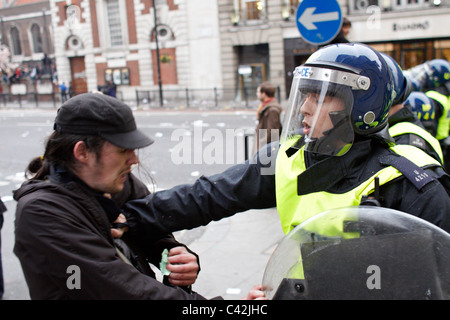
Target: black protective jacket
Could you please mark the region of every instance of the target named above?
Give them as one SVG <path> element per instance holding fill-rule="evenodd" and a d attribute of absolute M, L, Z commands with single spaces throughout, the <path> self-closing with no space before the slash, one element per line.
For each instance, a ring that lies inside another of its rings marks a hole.
<path fill-rule="evenodd" d="M 251 209 L 276 207 L 275 177 L 274 172 L 276 156 L 278 152 L 278 141 L 264 147 L 250 162 L 236 165 L 219 174 L 208 177 L 202 176 L 193 184 L 176 186 L 171 189 L 157 192 L 141 200 L 130 201 L 124 207 L 128 219 L 132 226 L 133 232 L 149 237 L 162 233 L 193 228 Z M 354 188 L 385 164 L 380 161 L 380 154 L 392 156 L 393 152 L 375 140 L 366 140 L 354 144 L 348 153 L 340 157 L 313 157 L 310 153 L 307 159 L 307 170 L 300 176 L 301 193 L 326 191 L 331 192 L 345 192 Z M 423 168 L 430 178 L 429 182 L 419 189 L 406 177 L 402 176 L 380 187 L 381 206 L 405 212 L 424 219 L 450 232 L 450 178 L 440 166 Z M 340 170 L 334 170 L 329 168 L 340 168 Z"/>
<path fill-rule="evenodd" d="M 53 171 L 48 180 L 27 181 L 14 193 L 14 197 L 18 202 L 16 211 L 14 252 L 19 258 L 32 299 L 163 299 L 205 299 L 196 293 L 188 293 L 180 287 L 170 287 L 159 282 L 150 274 L 145 274 L 125 262 L 117 251 L 117 246 L 111 235 L 111 223 L 115 218 L 115 214 L 105 211 L 106 205 L 102 205 L 98 200 L 99 195 L 80 181 L 69 179 L 63 174 Z M 141 248 L 147 259 L 157 265 L 161 258 L 161 253 L 164 248 L 168 249 L 180 245 L 170 233 L 166 233 Z M 148 195 L 147 187 L 130 174 L 122 194 L 116 195 L 118 202 Z M 74 287 L 75 277 L 74 265 L 78 270 L 80 288 Z M 110 208 L 114 212 L 114 204 Z M 73 280 L 72 286 L 68 285 Z"/>

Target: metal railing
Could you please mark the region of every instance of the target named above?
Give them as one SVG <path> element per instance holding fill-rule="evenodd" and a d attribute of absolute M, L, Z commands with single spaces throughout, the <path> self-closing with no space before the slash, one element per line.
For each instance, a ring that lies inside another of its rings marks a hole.
<path fill-rule="evenodd" d="M 247 88 L 222 88 L 200 89 L 192 89 L 188 88 L 182 89 L 163 89 L 163 102 L 161 103 L 158 90 L 136 90 L 136 105 L 140 108 L 176 107 L 177 108 L 204 108 L 208 109 L 227 108 L 256 108 L 260 103 L 256 96 L 256 87 L 251 87 Z M 276 93 L 276 97 L 279 101 L 280 89 L 278 86 Z"/>
<path fill-rule="evenodd" d="M 252 109 L 257 108 L 260 102 L 256 96 L 256 88 L 250 87 L 248 88 L 220 88 L 198 89 L 185 88 L 179 89 L 163 89 L 163 103 L 161 104 L 158 89 L 147 90 L 139 89 L 135 89 L 135 100 L 129 97 L 126 99 L 121 91 L 117 91 L 116 98 L 132 106 L 141 109 L 148 109 L 169 108 L 178 109 L 197 108 L 214 110 L 215 109 Z M 0 93 L 0 107 L 18 107 L 55 108 L 61 106 L 61 98 L 60 93 L 55 90 L 52 93 L 44 94 L 32 91 L 27 93 L 16 94 L 9 92 Z M 278 87 L 276 93 L 277 100 L 280 101 L 280 87 Z"/>
<path fill-rule="evenodd" d="M 12 107 L 16 106 L 20 108 L 26 105 L 27 106 L 33 105 L 37 108 L 44 106 L 52 106 L 56 108 L 59 102 L 59 98 L 56 97 L 56 93 L 50 94 L 39 94 L 36 92 L 29 92 L 31 93 L 23 94 L 0 93 L 0 106 L 7 107 Z"/>

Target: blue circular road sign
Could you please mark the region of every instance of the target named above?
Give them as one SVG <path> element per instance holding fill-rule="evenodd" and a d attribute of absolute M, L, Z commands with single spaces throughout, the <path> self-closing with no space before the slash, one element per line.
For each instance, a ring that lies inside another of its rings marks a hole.
<path fill-rule="evenodd" d="M 342 24 L 342 14 L 340 6 L 336 0 L 303 0 L 299 5 L 297 10 L 296 19 L 297 27 L 302 37 L 308 42 L 315 45 L 325 44 L 334 38 L 340 31 Z"/>

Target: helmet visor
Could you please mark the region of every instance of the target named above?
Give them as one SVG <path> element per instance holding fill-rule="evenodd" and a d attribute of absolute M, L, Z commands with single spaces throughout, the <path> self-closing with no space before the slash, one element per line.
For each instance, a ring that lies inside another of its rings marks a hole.
<path fill-rule="evenodd" d="M 338 83 L 342 77 L 349 79 L 353 74 L 341 71 L 314 67 L 298 67 L 296 72 L 291 90 L 288 110 L 286 116 L 281 139 L 281 143 L 289 143 L 293 147 L 304 147 L 306 151 L 326 155 L 342 155 L 346 153 L 353 143 L 354 135 L 351 116 L 353 104 L 353 98 L 351 86 Z"/>
<path fill-rule="evenodd" d="M 427 80 L 428 76 L 427 76 L 429 68 L 426 64 L 421 64 L 416 66 L 409 69 L 409 74 L 413 77 L 417 83 L 418 81 L 419 87 L 420 89 L 424 89 L 428 87 Z"/>

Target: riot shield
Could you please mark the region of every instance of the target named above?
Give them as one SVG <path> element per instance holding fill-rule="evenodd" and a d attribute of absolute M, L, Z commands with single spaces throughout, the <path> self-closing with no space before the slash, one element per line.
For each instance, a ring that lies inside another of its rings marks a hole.
<path fill-rule="evenodd" d="M 327 211 L 310 218 L 299 225 L 283 238 L 273 253 L 266 267 L 263 278 L 266 297 L 270 299 L 362 299 L 450 299 L 450 235 L 441 229 L 421 219 L 405 213 L 380 207 L 360 206 Z"/>

